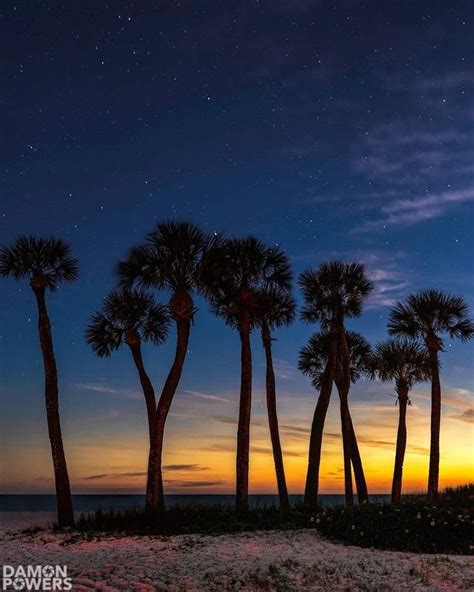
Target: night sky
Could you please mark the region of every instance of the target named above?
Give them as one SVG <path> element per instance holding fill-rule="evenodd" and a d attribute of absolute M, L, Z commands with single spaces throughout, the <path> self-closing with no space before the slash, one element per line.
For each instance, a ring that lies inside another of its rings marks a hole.
<path fill-rule="evenodd" d="M 108 290 L 115 286 L 114 264 L 160 220 L 178 218 L 232 236 L 254 234 L 266 243 L 281 245 L 292 259 L 295 274 L 326 259 L 355 259 L 364 262 L 377 287 L 362 317 L 348 324 L 374 342 L 384 339 L 389 306 L 412 291 L 431 286 L 463 295 L 474 306 L 472 253 L 474 148 L 474 7 L 472 2 L 266 1 L 268 2 L 148 2 L 2 3 L 0 244 L 11 244 L 19 234 L 55 235 L 67 241 L 80 261 L 80 279 L 48 297 L 59 369 L 64 438 L 74 491 L 143 491 L 146 459 L 146 413 L 129 352 L 124 350 L 105 360 L 95 357 L 83 340 L 84 327 Z M 200 298 L 188 356 L 164 440 L 168 492 L 232 492 L 239 379 L 239 337 L 210 313 Z M 43 372 L 37 336 L 35 301 L 27 282 L 0 281 L 1 492 L 52 491 L 51 468 L 42 390 Z M 297 351 L 316 328 L 297 323 L 279 332 L 274 346 L 279 382 L 279 408 L 290 490 L 295 494 L 303 489 L 309 428 L 317 395 L 296 369 Z M 473 345 L 446 342 L 441 364 L 445 399 L 441 446 L 441 484 L 466 481 L 473 470 L 472 446 Z M 397 417 L 390 384 L 359 382 L 349 398 L 372 490 L 386 491 L 390 482 Z M 264 403 L 264 368 L 260 340 L 254 335 L 254 417 L 250 491 L 275 491 Z M 428 386 L 418 386 L 410 410 L 407 486 L 425 487 L 428 440 Z M 322 491 L 341 491 L 342 460 L 336 402 L 333 397 L 324 457 Z M 162 348 L 145 347 L 145 361 L 158 393 L 173 354 L 174 332 Z"/>

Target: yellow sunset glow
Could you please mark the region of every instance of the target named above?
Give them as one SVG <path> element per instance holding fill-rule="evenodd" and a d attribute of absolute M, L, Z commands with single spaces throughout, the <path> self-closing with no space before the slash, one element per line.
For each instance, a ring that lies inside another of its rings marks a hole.
<path fill-rule="evenodd" d="M 168 493 L 234 493 L 234 479 L 237 397 L 227 393 L 219 402 L 190 396 L 185 400 L 178 396 L 170 417 L 165 436 L 164 473 L 165 486 Z M 65 422 L 65 443 L 69 461 L 72 484 L 75 493 L 144 493 L 148 441 L 143 415 L 132 424 L 128 418 L 120 416 L 108 423 L 110 431 L 105 430 L 102 421 L 91 422 L 87 430 L 79 429 L 74 422 Z M 351 401 L 351 410 L 370 493 L 385 493 L 390 491 L 396 440 L 398 410 L 391 400 L 381 401 L 371 402 Z M 474 431 L 467 412 L 471 407 L 472 393 L 465 389 L 445 389 L 441 441 L 440 487 L 465 483 L 474 479 Z M 25 431 L 15 445 L 7 446 L 2 478 L 5 492 L 51 492 L 53 486 L 46 426 L 36 424 L 31 439 L 36 443 L 33 447 Z M 305 481 L 310 427 L 316 396 L 282 395 L 280 406 L 280 427 L 289 493 L 302 493 Z M 408 439 L 403 478 L 403 491 L 418 491 L 426 488 L 428 469 L 430 407 L 429 392 L 421 390 L 412 394 L 412 406 L 408 408 Z M 276 493 L 274 469 L 263 392 L 255 392 L 251 438 L 250 493 Z M 320 475 L 320 493 L 343 493 L 343 470 L 338 399 L 333 395 L 326 423 Z"/>

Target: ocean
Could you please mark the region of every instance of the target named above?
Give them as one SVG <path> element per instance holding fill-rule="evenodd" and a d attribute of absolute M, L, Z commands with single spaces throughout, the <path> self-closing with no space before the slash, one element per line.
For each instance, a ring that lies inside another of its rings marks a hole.
<path fill-rule="evenodd" d="M 81 494 L 73 496 L 73 504 L 75 512 L 90 512 L 100 509 L 125 509 L 144 506 L 144 495 L 110 494 Z M 54 495 L 41 494 L 37 495 L 17 494 L 0 495 L 0 511 L 13 512 L 26 511 L 30 512 L 39 511 L 56 511 L 56 499 Z M 232 505 L 234 501 L 234 495 L 200 494 L 184 494 L 180 495 L 169 495 L 165 496 L 167 507 L 177 504 L 184 505 L 204 504 L 215 505 Z M 278 505 L 278 495 L 255 494 L 249 496 L 249 505 L 254 508 Z M 344 504 L 344 495 L 319 495 L 320 504 L 324 507 Z M 370 500 L 380 502 L 389 501 L 390 496 L 385 494 L 370 495 Z M 303 495 L 290 495 L 290 502 L 295 503 L 303 500 Z"/>

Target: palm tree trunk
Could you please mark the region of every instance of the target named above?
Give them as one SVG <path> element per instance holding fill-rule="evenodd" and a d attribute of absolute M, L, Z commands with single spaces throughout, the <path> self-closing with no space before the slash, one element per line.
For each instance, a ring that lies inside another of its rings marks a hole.
<path fill-rule="evenodd" d="M 346 505 L 353 505 L 353 495 L 352 472 L 351 462 L 352 452 L 352 446 L 351 421 L 348 404 L 348 395 L 350 387 L 351 378 L 350 369 L 350 355 L 344 328 L 341 324 L 337 327 L 338 335 L 338 350 L 341 367 L 340 378 L 340 387 L 339 391 L 340 397 L 340 408 L 343 448 L 344 470 L 345 498 Z"/>
<path fill-rule="evenodd" d="M 141 350 L 140 341 L 136 343 L 130 343 L 128 344 L 131 350 L 132 354 L 139 376 L 140 381 L 146 404 L 149 433 L 149 441 L 151 446 L 153 442 L 153 435 L 156 411 L 156 401 L 154 389 L 147 373 L 144 367 Z"/>
<path fill-rule="evenodd" d="M 441 399 L 441 389 L 439 372 L 438 349 L 429 346 L 428 350 L 429 352 L 431 371 L 431 431 L 429 472 L 428 483 L 428 497 L 430 501 L 435 501 L 438 496 L 439 474 L 440 448 Z"/>
<path fill-rule="evenodd" d="M 317 506 L 318 491 L 319 485 L 319 474 L 323 433 L 324 425 L 331 394 L 333 381 L 337 359 L 337 337 L 332 333 L 333 337 L 331 343 L 328 359 L 321 381 L 321 387 L 313 418 L 311 429 L 308 459 L 308 467 L 305 488 L 304 501 L 305 505 L 313 508 Z"/>
<path fill-rule="evenodd" d="M 351 422 L 348 405 L 348 396 L 346 391 L 343 391 L 340 395 L 340 409 L 343 449 L 344 471 L 345 497 L 345 502 L 347 506 L 353 505 L 352 467 L 351 466 L 352 449 L 351 442 L 352 444 Z"/>
<path fill-rule="evenodd" d="M 398 391 L 399 413 L 399 419 L 397 436 L 395 462 L 394 469 L 392 487 L 391 500 L 393 504 L 400 504 L 401 499 L 402 479 L 403 465 L 406 447 L 407 438 L 406 415 L 408 400 L 408 388 L 400 388 Z"/>
<path fill-rule="evenodd" d="M 250 318 L 248 312 L 243 312 L 239 321 L 239 333 L 241 341 L 241 376 L 240 399 L 237 441 L 236 470 L 236 511 L 244 511 L 248 510 L 248 484 L 249 462 L 250 438 L 251 399 L 252 393 L 252 364 L 250 338 Z"/>
<path fill-rule="evenodd" d="M 271 335 L 267 326 L 262 326 L 262 338 L 266 359 L 266 391 L 267 407 L 272 447 L 278 490 L 280 506 L 283 510 L 288 510 L 290 507 L 284 468 L 282 451 L 279 433 L 278 421 L 276 403 L 276 396 L 275 379 L 272 356 L 271 339 Z"/>
<path fill-rule="evenodd" d="M 57 371 L 50 324 L 45 301 L 45 287 L 33 287 L 37 302 L 39 318 L 38 322 L 39 336 L 43 359 L 45 375 L 45 395 L 48 429 L 53 461 L 57 503 L 58 521 L 58 527 L 72 526 L 74 522 L 74 517 L 69 479 L 61 432 L 59 408 Z"/>
<path fill-rule="evenodd" d="M 165 423 L 171 404 L 179 383 L 188 347 L 191 320 L 187 318 L 180 318 L 176 320 L 177 332 L 177 341 L 174 361 L 166 380 L 157 406 L 155 418 L 153 443 L 150 447 L 145 506 L 146 511 L 163 513 L 165 509 L 162 473 L 162 457 Z"/>
<path fill-rule="evenodd" d="M 357 492 L 358 502 L 363 503 L 368 502 L 368 490 L 357 440 L 352 420 L 350 414 L 349 408 L 348 407 L 350 429 L 351 451 L 351 458 Z M 336 382 L 340 398 L 341 398 L 341 391 L 339 381 Z"/>

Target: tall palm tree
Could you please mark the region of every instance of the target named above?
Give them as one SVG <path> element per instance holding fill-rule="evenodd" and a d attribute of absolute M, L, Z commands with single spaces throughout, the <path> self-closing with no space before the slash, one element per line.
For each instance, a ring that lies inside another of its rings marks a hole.
<path fill-rule="evenodd" d="M 320 390 L 322 385 L 322 381 L 331 346 L 331 337 L 328 331 L 313 334 L 310 338 L 307 345 L 300 350 L 298 367 L 302 373 L 310 376 L 315 389 Z M 368 490 L 356 436 L 349 410 L 347 397 L 344 393 L 340 376 L 342 368 L 338 359 L 335 370 L 334 381 L 339 393 L 341 406 L 341 420 L 344 415 L 342 409 L 346 407 L 345 412 L 349 417 L 350 427 L 350 459 L 345 459 L 344 467 L 352 462 L 359 503 L 368 502 Z M 351 383 L 355 383 L 366 371 L 366 366 L 371 350 L 370 346 L 363 336 L 353 331 L 345 331 L 350 355 L 350 363 Z"/>
<path fill-rule="evenodd" d="M 307 270 L 300 275 L 299 282 L 305 303 L 300 316 L 304 321 L 310 323 L 318 322 L 324 330 L 329 331 L 331 337 L 330 350 L 321 382 L 321 388 L 312 423 L 308 460 L 308 468 L 305 489 L 305 503 L 313 507 L 317 505 L 322 438 L 324 424 L 331 393 L 338 357 L 341 365 L 340 382 L 343 397 L 347 397 L 350 386 L 350 358 L 345 334 L 344 321 L 346 317 L 357 317 L 361 314 L 363 302 L 373 289 L 373 284 L 367 276 L 363 265 L 358 263 L 333 261 L 321 264 L 319 268 Z M 351 456 L 350 418 L 343 408 L 343 446 L 346 463 Z M 352 504 L 352 481 L 349 467 L 345 467 L 345 495 L 347 504 Z"/>
<path fill-rule="evenodd" d="M 272 332 L 277 328 L 291 324 L 295 316 L 296 303 L 290 292 L 286 290 L 272 288 L 263 292 L 260 298 L 258 320 L 261 330 L 262 341 L 266 359 L 266 400 L 276 477 L 279 496 L 280 507 L 286 511 L 290 507 L 279 432 L 276 402 L 276 396 L 275 377 L 272 353 Z"/>
<path fill-rule="evenodd" d="M 155 230 L 148 234 L 144 243 L 130 251 L 127 259 L 119 264 L 118 271 L 122 287 L 135 286 L 169 291 L 171 295 L 169 303 L 169 311 L 176 325 L 177 337 L 175 357 L 162 390 L 156 409 L 154 441 L 150 449 L 148 468 L 146 499 L 146 510 L 152 512 L 162 512 L 165 508 L 162 474 L 162 458 L 164 429 L 169 410 L 180 380 L 188 348 L 190 329 L 196 309 L 193 300 L 193 294 L 197 289 L 203 255 L 212 243 L 212 239 L 191 223 L 170 221 L 157 224 Z"/>
<path fill-rule="evenodd" d="M 137 370 L 146 404 L 149 432 L 150 446 L 153 442 L 154 425 L 156 412 L 156 402 L 154 389 L 143 363 L 141 347 L 142 342 L 150 342 L 156 345 L 162 344 L 166 339 L 170 323 L 167 307 L 156 303 L 151 295 L 143 290 L 132 289 L 113 290 L 106 296 L 101 310 L 93 314 L 91 321 L 86 330 L 86 340 L 97 355 L 101 357 L 109 357 L 113 351 L 119 349 L 124 343 L 129 347 Z"/>
<path fill-rule="evenodd" d="M 372 379 L 377 378 L 384 381 L 391 380 L 395 381 L 395 390 L 399 407 L 399 419 L 397 435 L 396 449 L 391 498 L 393 504 L 399 504 L 401 499 L 403 465 L 406 447 L 407 436 L 406 419 L 407 406 L 410 404 L 409 393 L 414 384 L 430 379 L 430 361 L 426 350 L 414 341 L 404 340 L 391 340 L 377 345 L 368 365 L 368 373 Z"/>
<path fill-rule="evenodd" d="M 438 497 L 439 471 L 439 448 L 441 413 L 441 389 L 439 371 L 439 353 L 443 348 L 441 334 L 446 333 L 452 339 L 456 338 L 465 341 L 471 338 L 474 334 L 474 324 L 469 317 L 469 309 L 465 300 L 461 297 L 444 293 L 438 290 L 429 289 L 409 296 L 405 303 L 398 302 L 391 312 L 388 326 L 388 330 L 390 335 L 423 340 L 429 353 L 431 372 L 431 423 L 430 456 L 428 484 L 428 497 L 432 502 Z"/>
<path fill-rule="evenodd" d="M 27 278 L 36 297 L 38 312 L 38 328 L 45 375 L 45 394 L 48 429 L 53 461 L 57 503 L 58 523 L 60 527 L 70 526 L 74 524 L 74 518 L 67 465 L 64 450 L 60 422 L 57 369 L 50 324 L 45 297 L 46 289 L 54 291 L 59 283 L 74 281 L 78 275 L 78 261 L 71 256 L 70 247 L 61 240 L 53 238 L 44 239 L 31 236 L 21 236 L 12 247 L 3 247 L 0 251 L 0 275 L 17 279 Z"/>
<path fill-rule="evenodd" d="M 250 339 L 252 328 L 256 326 L 259 312 L 259 295 L 262 291 L 274 288 L 289 290 L 291 286 L 291 270 L 287 256 L 278 247 L 267 247 L 253 237 L 242 239 L 228 239 L 217 247 L 210 250 L 203 266 L 202 283 L 214 313 L 224 318 L 226 323 L 238 331 L 241 342 L 241 376 L 240 399 L 237 440 L 236 477 L 236 509 L 242 511 L 248 510 L 248 491 L 249 445 L 252 386 L 252 363 Z"/>

